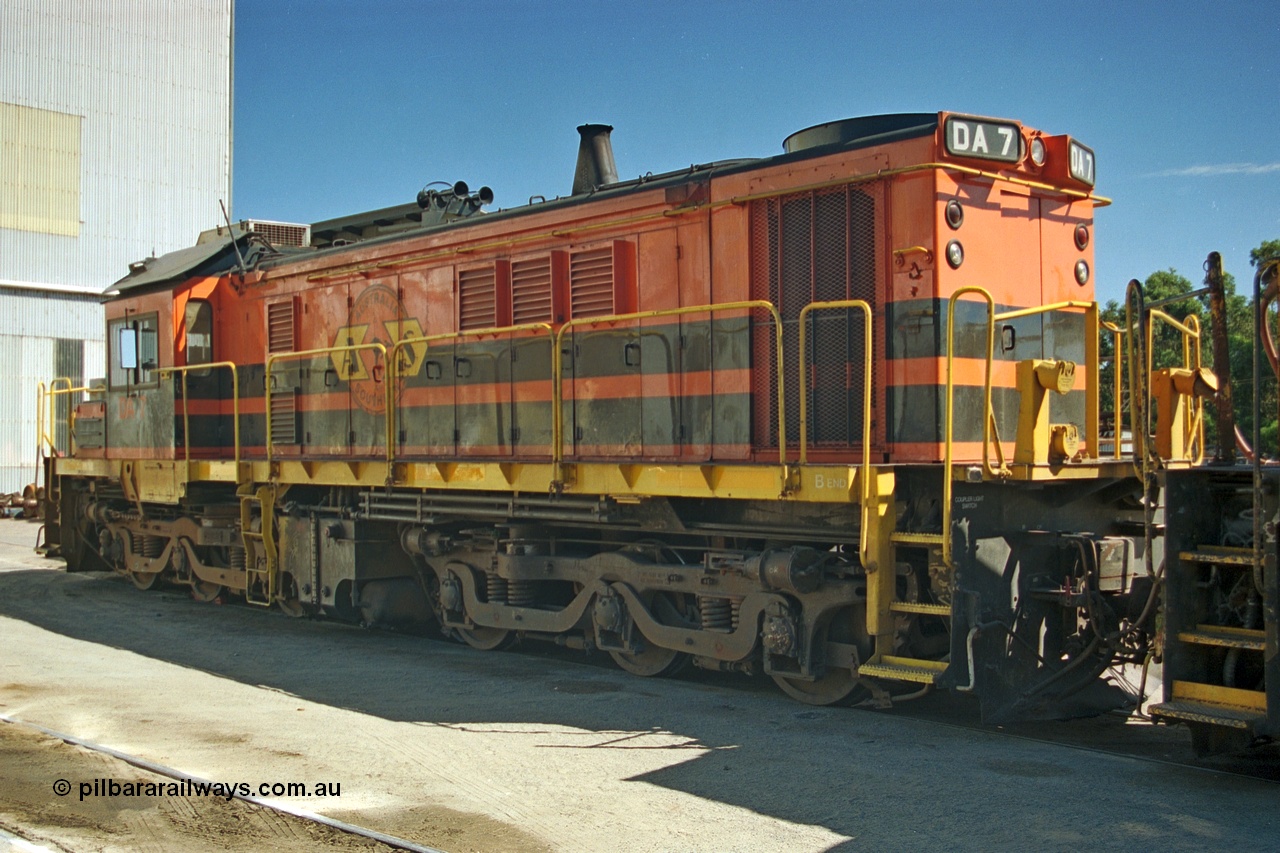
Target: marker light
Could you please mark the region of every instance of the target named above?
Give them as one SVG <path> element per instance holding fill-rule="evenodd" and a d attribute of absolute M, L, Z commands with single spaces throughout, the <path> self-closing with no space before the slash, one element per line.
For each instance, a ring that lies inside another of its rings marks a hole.
<path fill-rule="evenodd" d="M 963 223 L 964 217 L 964 211 L 962 206 L 959 201 L 952 199 L 947 204 L 945 210 L 945 218 L 948 225 L 952 230 L 958 230 Z"/>
<path fill-rule="evenodd" d="M 1036 137 L 1031 140 L 1030 147 L 1030 158 L 1034 165 L 1038 167 L 1043 166 L 1046 158 L 1046 149 L 1043 141 L 1040 137 Z"/>
<path fill-rule="evenodd" d="M 945 252 L 948 263 L 954 269 L 958 269 L 962 264 L 964 260 L 964 252 L 962 246 L 959 241 L 953 240 L 947 244 Z"/>
<path fill-rule="evenodd" d="M 1082 286 L 1088 282 L 1090 273 L 1089 266 L 1085 260 L 1081 259 L 1076 262 L 1075 267 L 1075 277 L 1078 284 Z"/>
<path fill-rule="evenodd" d="M 1083 251 L 1089 245 L 1090 237 L 1090 233 L 1087 225 L 1083 224 L 1078 224 L 1074 231 L 1074 242 L 1077 249 Z"/>

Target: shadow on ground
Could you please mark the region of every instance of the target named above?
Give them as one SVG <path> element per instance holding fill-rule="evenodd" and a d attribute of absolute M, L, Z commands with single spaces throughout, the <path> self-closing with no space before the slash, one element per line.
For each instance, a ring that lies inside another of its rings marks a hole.
<path fill-rule="evenodd" d="M 1019 846 L 1031 837 L 1055 846 L 1158 841 L 1173 849 L 1273 837 L 1275 787 L 1268 782 L 1054 746 L 971 728 L 976 709 L 938 698 L 915 716 L 800 706 L 756 681 L 725 676 L 659 683 L 586 663 L 572 652 L 479 653 L 447 642 L 301 619 L 246 606 L 198 604 L 177 588 L 141 593 L 119 577 L 35 569 L 0 572 L 0 614 L 59 634 L 390 720 L 460 726 L 511 723 L 565 726 L 596 732 L 670 732 L 689 739 L 695 758 L 634 778 L 796 823 L 826 827 L 862 846 L 890 849 L 920 846 Z M 1104 737 L 1123 737 L 1123 722 L 1102 723 Z M 599 748 L 636 748 L 625 739 Z M 918 813 L 943 819 L 914 821 Z"/>

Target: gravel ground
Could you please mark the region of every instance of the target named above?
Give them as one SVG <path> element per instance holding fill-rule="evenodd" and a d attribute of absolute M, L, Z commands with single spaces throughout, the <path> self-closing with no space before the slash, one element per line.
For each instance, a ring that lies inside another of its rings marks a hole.
<path fill-rule="evenodd" d="M 0 521 L 0 713 L 81 737 L 208 779 L 250 782 L 339 782 L 342 795 L 290 799 L 293 805 L 446 850 L 716 850 L 1099 849 L 1125 845 L 1190 851 L 1237 844 L 1268 847 L 1279 829 L 1274 782 L 1175 763 L 1186 760 L 1185 733 L 1122 720 L 1017 728 L 1018 737 L 973 726 L 973 707 L 943 698 L 894 714 L 804 707 L 753 681 L 724 677 L 645 681 L 565 653 L 480 653 L 448 643 L 284 616 L 245 606 L 199 604 L 175 589 L 142 593 L 110 574 L 64 574 L 60 562 L 31 555 L 35 525 Z M 367 844 L 318 836 L 243 802 L 219 805 L 192 797 L 83 805 L 48 790 L 54 779 L 132 778 L 140 772 L 31 735 L 0 738 L 0 828 L 71 849 L 193 850 Z M 1247 759 L 1265 777 L 1275 754 Z"/>

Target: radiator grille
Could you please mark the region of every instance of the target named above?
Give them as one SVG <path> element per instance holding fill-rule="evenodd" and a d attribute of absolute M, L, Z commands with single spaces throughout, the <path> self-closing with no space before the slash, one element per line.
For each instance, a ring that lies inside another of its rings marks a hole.
<path fill-rule="evenodd" d="M 570 257 L 570 299 L 571 317 L 576 318 L 608 315 L 614 313 L 613 253 L 612 246 L 573 253 Z"/>
<path fill-rule="evenodd" d="M 293 299 L 267 305 L 267 323 L 268 353 L 290 352 L 296 350 L 295 337 L 294 306 Z"/>
<path fill-rule="evenodd" d="M 513 324 L 548 322 L 552 321 L 551 262 L 549 257 L 514 261 L 511 268 L 512 300 Z"/>
<path fill-rule="evenodd" d="M 496 279 L 494 266 L 459 271 L 459 327 L 460 331 L 492 328 L 497 326 L 496 307 Z"/>
<path fill-rule="evenodd" d="M 273 445 L 297 444 L 297 429 L 296 392 L 292 390 L 272 391 L 271 400 L 271 424 L 270 439 Z"/>
<path fill-rule="evenodd" d="M 797 388 L 800 311 L 810 302 L 863 299 L 875 306 L 877 273 L 876 200 L 865 188 L 842 187 L 752 202 L 752 298 L 772 300 L 783 318 L 786 432 L 789 444 L 799 444 L 799 393 L 808 393 L 809 437 L 814 446 L 843 447 L 862 442 L 864 331 L 861 311 L 831 310 L 810 313 L 807 332 L 808 389 Z M 777 447 L 777 367 L 771 322 L 763 312 L 756 312 L 754 350 L 755 370 L 755 442 L 758 447 Z"/>

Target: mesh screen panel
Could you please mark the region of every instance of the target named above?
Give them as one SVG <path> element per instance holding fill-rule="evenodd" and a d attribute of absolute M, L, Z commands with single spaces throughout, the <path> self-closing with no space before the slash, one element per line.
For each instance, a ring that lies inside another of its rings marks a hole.
<path fill-rule="evenodd" d="M 853 187 L 841 187 L 752 202 L 752 299 L 768 299 L 776 305 L 783 320 L 786 432 L 789 445 L 799 444 L 799 315 L 809 302 L 862 299 L 875 306 L 877 269 L 876 204 L 873 196 Z M 843 310 L 812 311 L 808 318 L 806 364 L 810 444 L 817 446 L 842 447 L 862 443 L 864 331 L 861 311 Z M 755 445 L 762 448 L 777 447 L 777 368 L 770 318 L 756 311 L 754 339 Z"/>
<path fill-rule="evenodd" d="M 250 221 L 250 228 L 253 232 L 259 234 L 267 239 L 273 246 L 282 246 L 305 247 L 310 245 L 310 226 L 306 225 L 274 222 Z"/>

